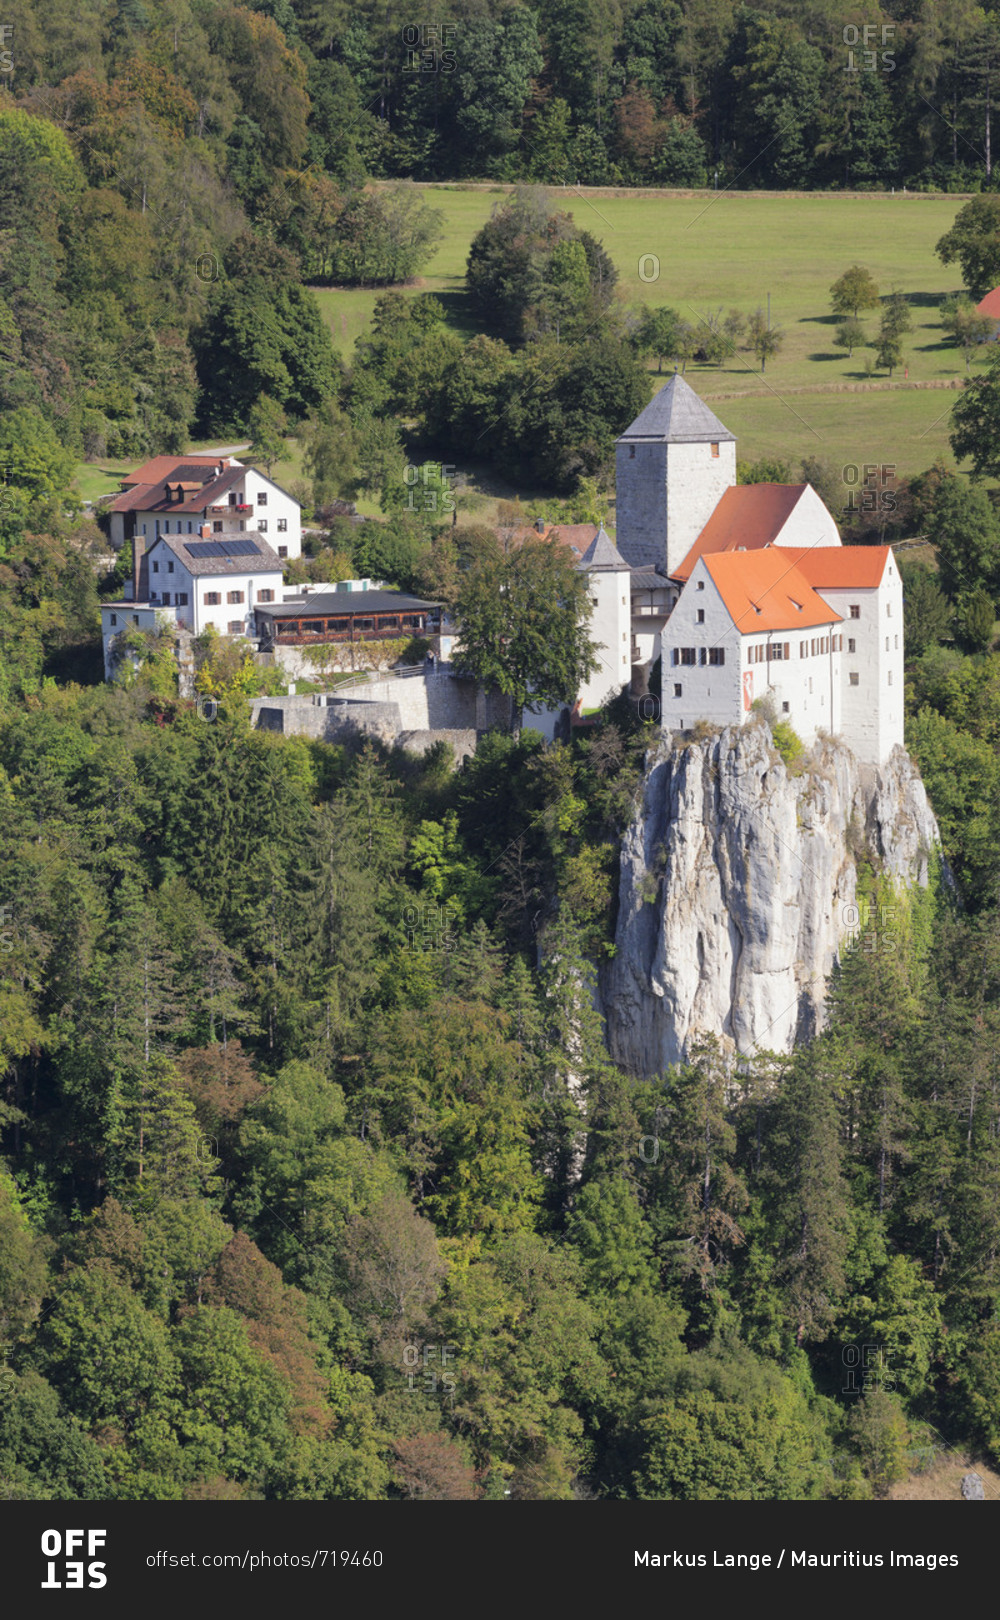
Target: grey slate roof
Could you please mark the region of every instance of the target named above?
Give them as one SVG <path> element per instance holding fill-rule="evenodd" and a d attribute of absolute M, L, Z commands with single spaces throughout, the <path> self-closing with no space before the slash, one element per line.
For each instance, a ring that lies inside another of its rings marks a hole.
<path fill-rule="evenodd" d="M 228 575 L 247 575 L 257 571 L 267 573 L 282 572 L 285 564 L 257 532 L 247 532 L 230 538 L 243 540 L 254 545 L 254 552 L 231 556 L 205 556 L 188 551 L 188 540 L 196 545 L 202 543 L 202 536 L 161 535 L 150 544 L 147 559 L 157 543 L 161 543 L 181 561 L 192 576 L 205 577 L 224 577 Z"/>
<path fill-rule="evenodd" d="M 727 429 L 697 395 L 680 374 L 676 373 L 625 431 L 621 438 L 626 441 L 636 439 L 649 439 L 677 443 L 735 441 L 735 435 Z"/>
<path fill-rule="evenodd" d="M 648 568 L 631 570 L 631 587 L 633 591 L 649 591 L 666 590 L 671 588 L 671 581 L 666 575 L 657 573 L 654 569 Z"/>
<path fill-rule="evenodd" d="M 439 604 L 392 591 L 345 592 L 311 594 L 307 597 L 278 604 L 269 604 L 256 607 L 257 616 L 300 619 L 365 616 L 370 614 L 431 612 L 436 610 Z"/>
<path fill-rule="evenodd" d="M 629 565 L 618 551 L 601 524 L 596 536 L 586 550 L 577 565 L 577 569 L 591 571 L 613 571 L 629 572 Z"/>

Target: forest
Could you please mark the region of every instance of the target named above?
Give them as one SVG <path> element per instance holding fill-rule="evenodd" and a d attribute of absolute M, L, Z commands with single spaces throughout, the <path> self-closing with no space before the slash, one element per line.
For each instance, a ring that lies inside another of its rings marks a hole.
<path fill-rule="evenodd" d="M 764 186 L 992 188 L 983 117 L 995 59 L 992 15 L 966 6 L 878 12 L 880 72 L 846 71 L 857 22 L 802 4 L 761 12 L 724 3 L 480 5 L 414 22 L 394 7 L 133 0 L 100 5 L 14 0 L 0 105 L 0 1168 L 0 1494 L 6 1499 L 878 1499 L 926 1459 L 957 1448 L 1000 1466 L 1000 856 L 1000 524 L 984 487 L 934 466 L 846 524 L 845 539 L 929 537 L 937 566 L 906 566 L 909 741 L 942 829 L 944 859 L 927 893 L 895 893 L 871 863 L 861 873 L 866 926 L 830 982 L 828 1027 L 810 1046 L 732 1064 L 710 1038 L 678 1069 L 641 1082 L 610 1063 L 590 992 L 614 949 L 618 852 L 658 730 L 621 698 L 585 734 L 547 750 L 531 731 L 492 732 L 461 770 L 442 746 L 422 756 L 251 731 L 248 662 L 220 655 L 200 676 L 217 708 L 182 701 L 162 647 L 125 683 L 101 682 L 98 604 L 122 579 L 106 573 L 105 538 L 72 490 L 77 461 L 185 449 L 191 434 L 249 433 L 262 459 L 287 430 L 302 431 L 315 507 L 355 486 L 381 495 L 383 522 L 329 521 L 301 567 L 322 579 L 346 567 L 454 601 L 493 540 L 401 498 L 404 448 L 489 443 L 496 466 L 544 474 L 567 516 L 589 516 L 615 435 L 648 399 L 647 344 L 622 328 L 602 244 L 530 188 L 517 191 L 475 239 L 468 279 L 480 329 L 463 345 L 432 298 L 393 290 L 417 271 L 437 226 L 410 181 L 465 176 L 532 182 Z M 350 370 L 338 359 L 307 280 L 386 286 Z M 773 463 L 741 466 L 743 480 L 795 477 Z M 802 467 L 823 494 L 830 467 Z"/>
<path fill-rule="evenodd" d="M 861 1499 L 884 1494 L 921 1459 L 955 1447 L 998 1459 L 1000 1100 L 995 1054 L 1000 995 L 993 795 L 981 787 L 979 842 L 945 803 L 957 752 L 997 756 L 986 727 L 997 656 L 932 647 L 913 666 L 926 689 L 915 736 L 958 881 L 944 868 L 928 892 L 896 894 L 875 868 L 862 868 L 864 928 L 833 979 L 827 1032 L 789 1058 L 764 1053 L 734 1069 L 711 1038 L 680 1068 L 642 1083 L 610 1064 L 588 990 L 613 948 L 617 851 L 657 729 L 620 698 L 585 739 L 546 749 L 536 733 L 491 733 L 461 771 L 443 746 L 422 757 L 251 732 L 237 677 L 212 711 L 152 690 L 53 678 L 76 627 L 65 603 L 86 599 L 72 536 L 51 539 L 20 607 L 21 643 L 40 645 L 38 675 L 6 698 L 0 725 L 3 1133 L 0 1227 L 4 1402 L 0 1412 L 0 1478 L 8 1498 L 177 1498 Z M 934 728 L 948 738 L 935 769 Z M 937 666 L 947 704 L 928 685 Z"/>

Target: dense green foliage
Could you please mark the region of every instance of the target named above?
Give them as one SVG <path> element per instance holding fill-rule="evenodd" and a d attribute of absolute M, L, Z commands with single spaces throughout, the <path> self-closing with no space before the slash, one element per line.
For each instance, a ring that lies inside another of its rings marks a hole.
<path fill-rule="evenodd" d="M 69 603 L 86 603 L 85 564 L 68 534 L 33 565 L 42 618 L 7 585 L 14 641 L 0 726 L 0 1073 L 0 1320 L 5 1398 L 0 1416 L 0 1480 L 10 1496 L 127 1498 L 646 1497 L 661 1499 L 859 1496 L 884 1491 L 933 1433 L 993 1455 L 1000 1117 L 992 1057 L 1000 1000 L 996 924 L 994 661 L 931 648 L 916 667 L 923 687 L 915 735 L 954 868 L 979 915 L 959 916 L 946 887 L 901 894 L 874 870 L 863 874 L 860 934 L 832 981 L 830 1031 L 791 1059 L 755 1058 L 736 1074 L 710 1039 L 676 1071 L 639 1083 L 610 1063 L 590 994 L 595 962 L 612 949 L 618 836 L 632 813 L 650 733 L 621 701 L 572 747 L 492 733 L 460 773 L 440 748 L 418 760 L 249 731 L 238 667 L 214 666 L 215 720 L 146 686 L 57 685 L 44 676 L 74 633 Z M 875 1343 L 882 1362 L 862 1381 L 857 1357 Z M 978 813 L 962 796 L 981 771 Z M 489 566 L 485 536 L 467 566 Z"/>
<path fill-rule="evenodd" d="M 592 995 L 595 968 L 613 952 L 618 850 L 654 735 L 621 700 L 569 746 L 493 732 L 459 772 L 443 747 L 419 758 L 250 731 L 244 650 L 209 648 L 199 679 L 218 713 L 177 700 L 170 662 L 155 645 L 129 683 L 99 685 L 94 560 L 103 542 L 67 496 L 73 460 L 183 449 L 190 430 L 248 433 L 265 464 L 296 430 L 317 504 L 363 490 L 379 497 L 385 522 L 337 523 L 297 568 L 302 578 L 372 573 L 464 607 L 473 657 L 514 695 L 564 696 L 584 668 L 575 577 L 534 544 L 500 557 L 495 535 L 452 526 L 451 453 L 577 497 L 560 515 L 590 521 L 615 435 L 649 398 L 640 356 L 722 361 L 745 336 L 738 311 L 690 323 L 668 308 L 629 324 L 603 247 L 529 189 L 502 203 L 472 246 L 468 284 L 482 330 L 459 338 L 435 298 L 386 293 L 346 375 L 305 280 L 383 285 L 419 274 L 438 228 L 406 180 L 460 174 L 531 182 L 783 185 L 978 185 L 984 14 L 959 6 L 931 34 L 890 11 L 896 76 L 842 72 L 850 8 L 823 24 L 743 7 L 654 4 L 472 8 L 414 30 L 390 7 L 152 0 L 110 8 L 16 0 L 13 73 L 0 101 L 0 328 L 0 1230 L 0 1495 L 31 1498 L 860 1497 L 884 1491 L 935 1434 L 997 1459 L 1000 1118 L 995 1052 L 1000 1005 L 1000 658 L 989 649 L 1000 584 L 1000 529 L 989 497 L 936 468 L 900 492 L 899 522 L 927 528 L 940 568 L 906 573 L 909 737 L 940 821 L 949 871 L 926 893 L 897 893 L 879 871 L 862 873 L 863 925 L 832 980 L 828 1031 L 789 1060 L 763 1055 L 734 1071 L 713 1040 L 655 1081 L 638 1082 L 609 1061 Z M 995 198 L 982 196 L 941 246 L 973 292 L 995 277 Z M 993 367 L 960 401 L 955 427 L 981 474 L 995 471 Z M 877 346 L 891 368 L 907 310 L 888 295 Z M 855 324 L 871 292 L 840 277 L 834 306 Z M 762 369 L 781 338 L 758 312 L 748 334 Z M 793 732 L 774 739 L 793 769 L 804 768 Z M 745 481 L 790 476 L 760 462 Z"/>

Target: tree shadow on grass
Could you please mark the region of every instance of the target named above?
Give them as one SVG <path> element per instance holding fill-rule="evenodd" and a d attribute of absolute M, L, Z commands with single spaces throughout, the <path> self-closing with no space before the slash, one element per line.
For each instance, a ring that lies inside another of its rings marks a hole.
<path fill-rule="evenodd" d="M 471 298 L 465 289 L 447 290 L 434 290 L 428 289 L 444 308 L 447 322 L 452 329 L 473 334 L 482 330 L 481 324 L 475 318 Z"/>

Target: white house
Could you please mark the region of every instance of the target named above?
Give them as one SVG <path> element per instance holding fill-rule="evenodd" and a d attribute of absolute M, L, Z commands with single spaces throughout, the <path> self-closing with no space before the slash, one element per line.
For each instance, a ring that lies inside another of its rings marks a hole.
<path fill-rule="evenodd" d="M 207 538 L 207 528 L 197 538 L 186 535 L 161 535 L 139 561 L 135 600 L 169 613 L 170 621 L 198 634 L 211 627 L 222 635 L 254 635 L 256 606 L 279 603 L 283 600 L 283 562 L 258 534 L 249 533 L 233 538 Z"/>
<path fill-rule="evenodd" d="M 835 728 L 859 759 L 882 764 L 895 745 L 904 746 L 904 667 L 902 586 L 894 554 L 889 546 L 815 548 L 798 557 L 797 567 L 820 596 L 841 614 L 843 649 L 839 723 Z"/>
<path fill-rule="evenodd" d="M 202 536 L 204 531 L 224 538 L 241 533 L 261 535 L 283 561 L 301 556 L 301 510 L 296 500 L 259 470 L 225 457 L 160 457 L 154 458 L 123 481 L 122 492 L 110 506 L 111 540 L 116 549 L 133 537 L 138 541 L 136 551 L 146 550 L 161 536 Z"/>
<path fill-rule="evenodd" d="M 771 697 L 777 717 L 786 719 L 807 745 L 821 732 L 839 735 L 860 759 L 880 765 L 903 739 L 902 592 L 891 547 L 769 548 L 753 552 L 703 554 L 696 561 L 662 636 L 662 722 L 665 730 L 685 730 L 703 719 L 720 726 L 744 723 L 756 698 Z"/>

